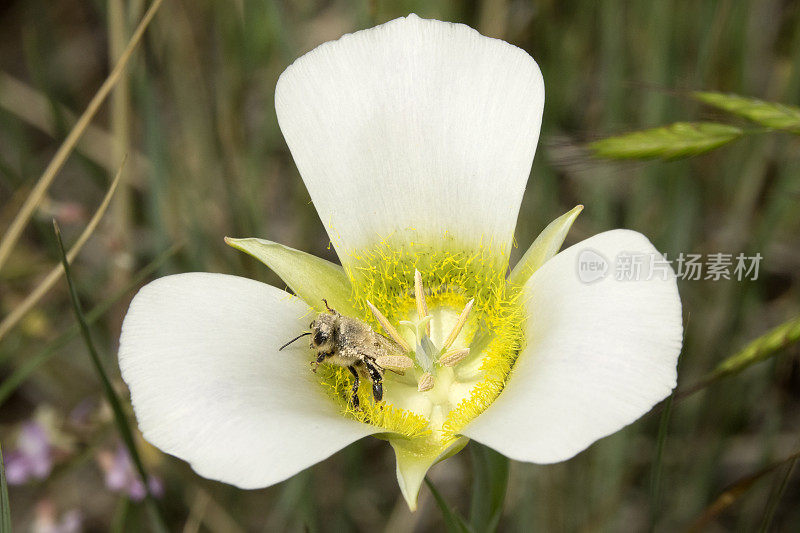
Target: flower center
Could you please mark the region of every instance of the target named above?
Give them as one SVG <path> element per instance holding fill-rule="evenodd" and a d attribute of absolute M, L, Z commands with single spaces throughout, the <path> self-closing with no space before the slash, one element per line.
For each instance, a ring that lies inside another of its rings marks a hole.
<path fill-rule="evenodd" d="M 402 346 L 408 347 L 408 354 L 415 362 L 414 368 L 400 376 L 387 377 L 386 400 L 396 407 L 412 412 L 428 419 L 432 432 L 440 432 L 449 413 L 462 401 L 467 399 L 471 390 L 483 375 L 478 364 L 480 357 L 470 358 L 474 325 L 466 329 L 475 300 L 469 300 L 460 310 L 452 305 L 464 298 L 459 293 L 440 292 L 432 300 L 433 305 L 429 308 L 421 273 L 415 270 L 414 296 L 416 309 L 404 320 L 400 320 L 402 334 L 397 332 L 379 310 L 370 303 L 368 305 L 382 328 Z M 470 364 L 464 364 L 471 358 Z"/>
<path fill-rule="evenodd" d="M 502 390 L 522 342 L 523 307 L 519 301 L 519 289 L 506 285 L 504 262 L 482 250 L 475 253 L 440 251 L 413 245 L 398 249 L 384 243 L 354 259 L 347 271 L 354 288 L 352 299 L 355 308 L 362 311 L 362 316 L 374 329 L 395 340 L 406 352 L 398 355 L 412 358 L 414 366 L 393 372 L 390 365 L 384 375 L 384 401 L 377 404 L 372 401 L 368 387 L 364 386 L 360 392 L 361 411 L 352 409 L 347 402 L 350 379 L 345 369 L 330 368 L 322 375 L 323 381 L 332 391 L 348 416 L 385 428 L 388 432 L 412 438 L 424 436 L 435 447 L 444 447 L 458 439 L 459 431 L 493 402 Z"/>

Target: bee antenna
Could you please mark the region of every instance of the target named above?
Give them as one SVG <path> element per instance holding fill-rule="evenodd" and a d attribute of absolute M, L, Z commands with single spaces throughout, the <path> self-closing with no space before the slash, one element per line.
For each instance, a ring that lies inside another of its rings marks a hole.
<path fill-rule="evenodd" d="M 299 335 L 283 345 L 279 349 L 279 351 L 281 351 L 286 347 L 301 338 L 305 336 L 311 335 L 311 332 L 306 332 Z"/>
<path fill-rule="evenodd" d="M 338 314 L 335 310 L 330 307 L 326 299 L 322 299 L 323 303 L 324 303 L 326 308 L 329 313 L 334 314 Z"/>

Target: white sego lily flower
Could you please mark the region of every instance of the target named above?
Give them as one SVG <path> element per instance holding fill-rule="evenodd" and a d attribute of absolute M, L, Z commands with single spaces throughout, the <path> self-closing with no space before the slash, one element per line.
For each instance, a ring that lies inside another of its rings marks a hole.
<path fill-rule="evenodd" d="M 577 257 L 584 248 L 611 259 L 621 252 L 658 254 L 646 237 L 627 229 L 604 232 L 556 255 L 581 205 L 548 226 L 508 277 L 507 270 L 515 223 L 537 142 L 545 96 L 538 64 L 523 50 L 460 25 L 409 16 L 321 45 L 298 60 L 282 74 L 276 89 L 276 108 L 281 128 L 312 199 L 338 253 L 343 267 L 259 238 L 227 241 L 270 266 L 298 296 L 249 279 L 218 274 L 194 273 L 164 277 L 145 286 L 133 300 L 122 329 L 119 361 L 144 438 L 163 450 L 187 461 L 203 476 L 245 488 L 263 487 L 282 481 L 368 434 L 388 440 L 396 452 L 399 487 L 412 510 L 427 469 L 474 439 L 513 459 L 538 463 L 561 462 L 639 418 L 676 386 L 676 364 L 682 341 L 681 305 L 673 272 L 639 281 L 619 281 L 610 275 L 586 285 L 577 276 Z M 392 355 L 404 374 L 385 372 L 383 401 L 375 402 L 367 379 L 362 379 L 358 410 L 351 403 L 351 375 L 346 368 L 323 364 L 311 372 L 316 354 L 301 341 L 279 353 L 279 346 L 306 330 L 317 312 L 325 312 L 324 299 L 341 314 L 361 319 L 408 348 Z"/>

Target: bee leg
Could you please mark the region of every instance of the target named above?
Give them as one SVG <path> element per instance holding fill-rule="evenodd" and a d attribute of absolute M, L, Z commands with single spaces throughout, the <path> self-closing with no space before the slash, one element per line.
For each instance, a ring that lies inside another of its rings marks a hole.
<path fill-rule="evenodd" d="M 332 354 L 324 353 L 318 353 L 315 361 L 312 361 L 310 364 L 314 373 L 316 373 L 319 365 L 324 362 L 324 359 L 330 355 Z"/>
<path fill-rule="evenodd" d="M 352 389 L 352 405 L 357 411 L 360 407 L 358 395 L 359 381 L 359 376 L 357 371 L 354 366 L 349 366 L 348 369 L 350 371 L 354 378 Z"/>
<path fill-rule="evenodd" d="M 367 359 L 364 362 L 372 382 L 373 396 L 376 402 L 381 401 L 383 396 L 382 374 L 378 367 L 371 361 Z"/>

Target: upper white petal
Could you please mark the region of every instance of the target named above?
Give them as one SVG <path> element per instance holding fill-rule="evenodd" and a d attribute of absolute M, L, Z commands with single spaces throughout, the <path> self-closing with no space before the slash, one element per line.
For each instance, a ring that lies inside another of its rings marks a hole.
<path fill-rule="evenodd" d="M 629 230 L 614 230 L 597 235 L 558 254 L 536 271 L 525 286 L 528 316 L 525 328 L 526 344 L 517 361 L 505 389 L 494 403 L 465 429 L 464 434 L 518 460 L 540 463 L 549 463 L 568 459 L 586 448 L 596 440 L 615 432 L 638 418 L 667 396 L 676 384 L 676 366 L 682 343 L 682 314 L 675 276 L 670 268 L 666 281 L 657 275 L 647 282 L 646 268 L 640 281 L 617 281 L 613 265 L 618 253 L 659 254 L 643 235 Z M 578 256 L 585 249 L 605 256 L 611 269 L 606 277 L 593 283 L 583 284 L 578 277 Z"/>
<path fill-rule="evenodd" d="M 190 462 L 195 470 L 203 476 L 248 489 L 272 485 L 325 458 L 350 443 L 377 430 L 373 427 L 343 418 L 310 371 L 308 343 L 300 342 L 278 353 L 279 346 L 309 327 L 310 307 L 285 292 L 253 280 L 219 274 L 193 273 L 165 277 L 148 284 L 135 296 L 124 322 L 120 342 L 119 362 L 123 377 L 128 385 L 140 429 L 147 440 L 164 451 Z"/>
<path fill-rule="evenodd" d="M 280 126 L 313 201 L 343 262 L 347 262 L 349 254 L 391 235 L 404 242 L 440 243 L 445 237 L 473 249 L 480 243 L 508 252 L 522 196 L 530 170 L 539 132 L 544 98 L 544 86 L 538 66 L 526 52 L 503 41 L 485 37 L 466 25 L 421 19 L 414 14 L 322 45 L 298 59 L 281 76 L 276 89 L 276 107 Z"/>

